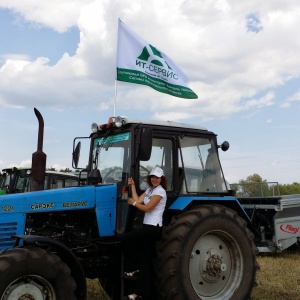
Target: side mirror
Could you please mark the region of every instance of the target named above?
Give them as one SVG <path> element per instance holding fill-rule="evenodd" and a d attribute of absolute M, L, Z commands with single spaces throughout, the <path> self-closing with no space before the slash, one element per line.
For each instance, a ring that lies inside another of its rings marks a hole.
<path fill-rule="evenodd" d="M 221 151 L 227 151 L 229 148 L 230 147 L 229 142 L 225 141 L 219 146 L 217 146 L 223 150 Z"/>
<path fill-rule="evenodd" d="M 73 157 L 72 166 L 75 168 L 79 167 L 78 166 L 78 164 L 80 156 L 81 145 L 81 141 L 79 141 L 76 146 L 74 152 L 73 150 L 73 155 L 72 153 Z"/>
<path fill-rule="evenodd" d="M 147 161 L 150 159 L 152 150 L 152 129 L 149 127 L 143 127 L 141 132 L 139 149 L 138 154 L 138 159 L 142 161 Z"/>

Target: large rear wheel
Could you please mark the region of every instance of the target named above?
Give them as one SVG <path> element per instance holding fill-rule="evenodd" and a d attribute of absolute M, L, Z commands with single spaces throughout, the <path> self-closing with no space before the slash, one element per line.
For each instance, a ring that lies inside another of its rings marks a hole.
<path fill-rule="evenodd" d="M 76 284 L 67 265 L 61 261 L 59 257 L 52 253 L 36 247 L 28 247 L 26 248 L 17 248 L 0 252 L 0 272 L 1 276 L 0 285 L 0 299 L 3 300 L 17 299 L 54 300 L 75 300 L 76 298 L 75 294 Z"/>
<path fill-rule="evenodd" d="M 251 292 L 255 284 L 255 277 L 258 266 L 256 259 L 257 250 L 253 242 L 253 235 L 246 226 L 246 221 L 238 216 L 236 212 L 223 206 L 216 205 L 212 206 L 198 206 L 175 217 L 164 231 L 162 240 L 159 244 L 157 262 L 158 289 L 162 299 L 183 300 L 181 299 L 224 300 L 229 299 L 233 300 L 250 299 Z"/>

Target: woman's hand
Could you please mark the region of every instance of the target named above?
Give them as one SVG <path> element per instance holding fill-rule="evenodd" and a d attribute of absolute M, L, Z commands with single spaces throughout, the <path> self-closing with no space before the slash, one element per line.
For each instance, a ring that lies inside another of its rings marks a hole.
<path fill-rule="evenodd" d="M 145 191 L 142 195 L 138 196 L 135 185 L 134 181 L 131 176 L 130 178 L 129 176 L 128 181 L 128 185 L 130 185 L 132 194 L 132 197 L 128 198 L 128 204 L 136 206 L 137 203 L 142 204 L 145 196 Z"/>
<path fill-rule="evenodd" d="M 128 199 L 128 203 L 129 205 L 133 205 L 134 201 L 135 202 L 133 198 L 129 197 Z"/>
<path fill-rule="evenodd" d="M 129 177 L 128 180 L 128 185 L 134 185 L 135 184 L 133 179 L 131 178 L 133 177 Z"/>

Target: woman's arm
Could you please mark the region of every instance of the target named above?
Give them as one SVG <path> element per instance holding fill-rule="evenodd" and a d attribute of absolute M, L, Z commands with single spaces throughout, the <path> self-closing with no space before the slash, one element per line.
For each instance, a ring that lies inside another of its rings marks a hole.
<path fill-rule="evenodd" d="M 131 186 L 132 196 L 131 198 L 128 198 L 128 204 L 133 205 L 143 212 L 149 212 L 158 204 L 162 197 L 163 196 L 157 195 L 153 195 L 151 198 L 151 199 L 148 204 L 144 205 L 143 201 L 145 197 L 145 191 L 142 195 L 138 196 L 136 190 L 134 182 L 131 176 L 128 180 L 128 184 Z"/>
<path fill-rule="evenodd" d="M 131 198 L 129 198 L 128 201 L 129 204 L 133 205 L 141 211 L 144 212 L 150 212 L 159 202 L 162 198 L 162 196 L 158 195 L 153 195 L 151 198 L 151 199 L 147 205 L 146 203 L 146 205 L 141 202 L 136 201 L 136 204 L 135 201 Z"/>
<path fill-rule="evenodd" d="M 132 178 L 133 177 L 128 178 L 128 184 L 130 185 L 131 189 L 132 198 L 128 198 L 128 202 L 129 204 L 132 204 L 132 203 L 136 202 L 138 203 L 142 203 L 144 199 L 145 195 L 145 193 L 144 193 L 139 196 L 137 194 L 135 184 Z M 131 201 L 130 202 L 130 203 L 129 202 L 129 199 L 133 199 L 133 202 Z"/>

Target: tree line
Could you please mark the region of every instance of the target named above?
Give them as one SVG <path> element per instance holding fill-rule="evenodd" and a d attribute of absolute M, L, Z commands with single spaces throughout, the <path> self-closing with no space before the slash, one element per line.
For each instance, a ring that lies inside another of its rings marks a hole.
<path fill-rule="evenodd" d="M 70 173 L 72 173 L 72 170 L 68 168 L 64 168 L 66 169 L 60 169 L 59 172 Z M 51 167 L 52 168 L 47 168 L 48 171 L 57 171 L 55 168 Z"/>
<path fill-rule="evenodd" d="M 234 183 L 230 185 L 231 190 L 236 190 L 237 196 L 274 196 L 283 195 L 300 194 L 300 183 L 294 182 L 291 184 L 280 184 L 276 182 L 267 182 L 267 180 L 262 178 L 260 175 L 255 173 L 255 174 L 249 176 L 245 179 L 241 179 L 238 183 Z"/>

